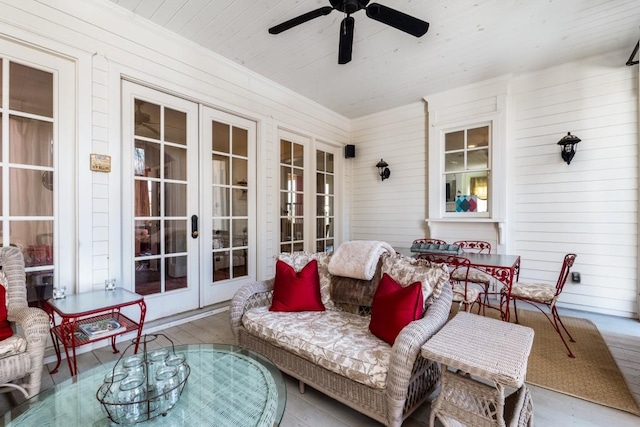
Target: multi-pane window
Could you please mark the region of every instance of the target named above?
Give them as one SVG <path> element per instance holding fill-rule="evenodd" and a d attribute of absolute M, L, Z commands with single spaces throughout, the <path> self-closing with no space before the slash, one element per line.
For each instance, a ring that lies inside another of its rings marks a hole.
<path fill-rule="evenodd" d="M 0 58 L 0 244 L 18 246 L 23 252 L 26 270 L 26 277 L 29 305 L 43 305 L 45 299 L 51 298 L 54 274 L 54 194 L 57 190 L 54 185 L 54 77 L 52 73 Z"/>
<path fill-rule="evenodd" d="M 444 179 L 446 188 L 445 195 L 446 213 L 488 213 L 490 197 L 490 177 L 491 167 L 489 159 L 491 144 L 490 137 L 491 133 L 490 124 L 476 127 L 460 129 L 445 133 L 444 138 L 445 151 L 444 156 Z"/>
<path fill-rule="evenodd" d="M 281 138 L 280 145 L 280 247 L 281 252 L 304 251 L 304 145 L 287 140 Z"/>
<path fill-rule="evenodd" d="M 316 251 L 321 252 L 325 251 L 332 252 L 334 245 L 334 229 L 335 223 L 334 200 L 334 179 L 335 175 L 334 168 L 334 158 L 333 154 L 318 149 L 316 152 Z"/>
<path fill-rule="evenodd" d="M 248 182 L 249 154 L 249 135 L 246 129 L 219 122 L 212 121 L 212 198 L 213 202 L 212 211 L 213 238 L 212 243 L 213 269 L 213 282 L 231 279 L 248 275 L 248 247 L 249 223 L 248 194 L 250 190 Z"/>

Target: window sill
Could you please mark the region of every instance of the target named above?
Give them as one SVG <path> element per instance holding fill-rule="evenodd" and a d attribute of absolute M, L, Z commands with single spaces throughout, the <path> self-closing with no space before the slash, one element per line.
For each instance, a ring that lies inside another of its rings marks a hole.
<path fill-rule="evenodd" d="M 505 220 L 492 218 L 474 217 L 462 217 L 458 218 L 450 217 L 446 217 L 444 218 L 429 218 L 425 219 L 425 223 L 426 221 L 431 230 L 432 224 L 441 223 L 482 223 L 495 224 L 497 228 L 498 232 L 498 244 L 504 244 L 505 236 L 505 228 L 506 224 Z"/>

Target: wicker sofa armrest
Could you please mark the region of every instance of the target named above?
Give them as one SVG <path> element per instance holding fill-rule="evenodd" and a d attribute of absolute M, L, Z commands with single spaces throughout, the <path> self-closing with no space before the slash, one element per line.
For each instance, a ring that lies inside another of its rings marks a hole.
<path fill-rule="evenodd" d="M 270 279 L 266 281 L 257 282 L 243 286 L 235 293 L 231 301 L 229 312 L 231 328 L 236 341 L 238 338 L 238 332 L 242 325 L 242 317 L 245 312 L 251 308 L 270 305 L 273 292 L 273 287 L 274 279 Z"/>
<path fill-rule="evenodd" d="M 393 345 L 387 381 L 387 396 L 396 405 L 404 405 L 407 395 L 416 360 L 420 355 L 422 345 L 444 326 L 447 321 L 452 303 L 452 291 L 450 286 L 443 286 L 441 294 L 427 309 L 423 317 L 409 324 L 401 331 Z"/>
<path fill-rule="evenodd" d="M 22 307 L 10 306 L 8 310 L 8 320 L 21 326 L 27 343 L 27 350 L 31 363 L 30 373 L 27 384 L 23 384 L 27 390 L 30 398 L 40 391 L 41 383 L 41 377 L 44 360 L 44 356 L 47 339 L 50 329 L 50 321 L 49 317 L 45 311 L 39 308 L 33 307 Z"/>
<path fill-rule="evenodd" d="M 8 314 L 8 319 L 9 321 L 20 325 L 25 334 L 25 338 L 30 345 L 33 343 L 46 342 L 50 329 L 50 321 L 49 317 L 44 310 L 34 307 L 9 307 Z"/>

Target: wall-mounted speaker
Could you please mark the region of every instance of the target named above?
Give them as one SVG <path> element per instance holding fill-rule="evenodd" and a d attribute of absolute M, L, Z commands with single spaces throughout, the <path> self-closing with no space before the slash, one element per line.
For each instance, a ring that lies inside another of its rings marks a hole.
<path fill-rule="evenodd" d="M 346 145 L 344 148 L 344 157 L 347 158 L 354 158 L 355 156 L 355 145 Z"/>

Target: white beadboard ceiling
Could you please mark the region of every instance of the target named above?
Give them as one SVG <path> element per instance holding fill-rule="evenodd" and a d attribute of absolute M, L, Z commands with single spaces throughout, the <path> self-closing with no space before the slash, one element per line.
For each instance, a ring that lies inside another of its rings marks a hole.
<path fill-rule="evenodd" d="M 623 67 L 640 36 L 640 0 L 380 0 L 376 2 L 428 21 L 431 27 L 425 36 L 416 38 L 367 17 L 363 10 L 354 13 L 355 31 L 352 62 L 338 66 L 337 57 L 340 22 L 344 16 L 337 10 L 277 35 L 268 35 L 268 28 L 307 12 L 331 4 L 326 0 L 109 0 L 120 6 L 307 97 L 349 118 L 354 118 L 418 101 L 428 95 L 505 74 L 527 72 L 610 51 L 624 50 L 617 62 L 603 66 Z"/>

